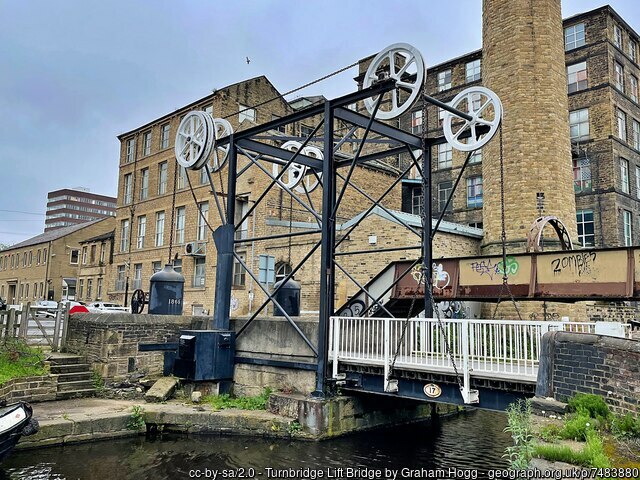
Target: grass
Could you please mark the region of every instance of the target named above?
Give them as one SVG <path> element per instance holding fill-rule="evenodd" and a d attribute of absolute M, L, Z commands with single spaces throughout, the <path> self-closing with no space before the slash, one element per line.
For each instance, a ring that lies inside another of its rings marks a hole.
<path fill-rule="evenodd" d="M 146 424 L 144 420 L 144 408 L 135 404 L 132 408 L 132 412 L 129 420 L 126 426 L 127 429 L 136 431 L 140 430 L 144 428 Z"/>
<path fill-rule="evenodd" d="M 205 396 L 203 399 L 203 403 L 207 403 L 215 410 L 219 410 L 233 408 L 247 410 L 265 410 L 269 396 L 271 393 L 271 388 L 266 387 L 260 395 L 251 397 L 245 396 L 241 396 L 237 397 L 226 394 Z"/>
<path fill-rule="evenodd" d="M 608 468 L 612 465 L 604 451 L 602 439 L 597 432 L 590 430 L 587 435 L 584 447 L 580 450 L 576 451 L 566 445 L 545 444 L 541 445 L 535 445 L 533 448 L 533 456 L 556 462 L 562 462 L 583 467 L 600 468 Z"/>
<path fill-rule="evenodd" d="M 0 386 L 11 380 L 17 378 L 45 375 L 47 373 L 44 367 L 44 355 L 40 349 L 27 346 L 22 340 L 7 339 L 0 346 Z"/>

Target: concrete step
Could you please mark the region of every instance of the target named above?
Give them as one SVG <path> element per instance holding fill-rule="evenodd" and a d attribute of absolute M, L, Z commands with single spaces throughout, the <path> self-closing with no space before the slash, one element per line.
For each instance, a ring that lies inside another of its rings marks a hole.
<path fill-rule="evenodd" d="M 52 365 L 73 365 L 86 362 L 83 358 L 77 355 L 65 354 L 54 354 L 48 358 Z"/>
<path fill-rule="evenodd" d="M 51 374 L 57 374 L 80 373 L 91 372 L 91 365 L 84 363 L 75 364 L 51 365 Z"/>
<path fill-rule="evenodd" d="M 92 373 L 87 371 L 88 372 L 77 372 L 58 374 L 58 384 L 60 384 L 81 381 L 92 381 Z"/>
<path fill-rule="evenodd" d="M 93 380 L 81 380 L 79 381 L 74 381 L 63 383 L 58 383 L 58 393 L 63 392 L 81 390 L 94 389 Z"/>
<path fill-rule="evenodd" d="M 75 398 L 83 398 L 90 397 L 94 396 L 96 392 L 92 387 L 91 389 L 85 389 L 73 390 L 58 392 L 56 396 L 56 400 L 65 400 Z"/>

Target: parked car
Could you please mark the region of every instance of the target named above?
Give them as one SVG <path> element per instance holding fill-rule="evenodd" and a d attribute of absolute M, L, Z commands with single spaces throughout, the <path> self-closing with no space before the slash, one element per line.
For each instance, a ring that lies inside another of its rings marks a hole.
<path fill-rule="evenodd" d="M 92 302 L 87 305 L 87 307 L 91 313 L 102 313 L 125 312 L 130 313 L 130 307 L 125 307 L 115 303 L 105 302 Z"/>

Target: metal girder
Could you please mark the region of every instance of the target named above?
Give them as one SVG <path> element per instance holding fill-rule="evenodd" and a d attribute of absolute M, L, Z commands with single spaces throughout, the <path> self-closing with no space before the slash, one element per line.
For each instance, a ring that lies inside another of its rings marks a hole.
<path fill-rule="evenodd" d="M 374 120 L 370 130 L 385 137 L 393 139 L 417 149 L 422 149 L 422 142 L 421 138 L 409 133 L 381 122 Z M 334 112 L 335 118 L 345 121 L 363 128 L 366 128 L 370 120 L 370 118 L 345 108 L 336 108 Z"/>
<path fill-rule="evenodd" d="M 292 157 L 293 152 L 270 145 L 245 138 L 237 140 L 238 147 L 271 157 L 273 157 L 265 160 L 282 165 L 286 165 Z M 306 166 L 315 170 L 322 171 L 322 161 L 316 158 L 304 155 L 299 153 L 296 158 L 296 163 Z"/>

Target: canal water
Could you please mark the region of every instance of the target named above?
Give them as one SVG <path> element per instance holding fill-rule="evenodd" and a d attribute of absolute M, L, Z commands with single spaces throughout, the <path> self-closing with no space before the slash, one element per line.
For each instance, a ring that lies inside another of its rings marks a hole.
<path fill-rule="evenodd" d="M 154 439 L 136 438 L 14 452 L 0 467 L 0 480 L 51 480 L 165 480 L 196 478 L 215 478 L 221 480 L 224 473 L 229 478 L 258 478 L 266 480 L 277 478 L 386 478 L 392 478 L 395 470 L 397 480 L 412 478 L 484 478 L 489 469 L 507 469 L 507 463 L 502 456 L 511 443 L 509 435 L 503 432 L 507 422 L 504 414 L 482 411 L 471 411 L 437 421 L 373 431 L 322 442 L 313 442 L 227 436 L 165 436 Z M 438 468 L 442 477 L 428 477 L 437 473 Z"/>

